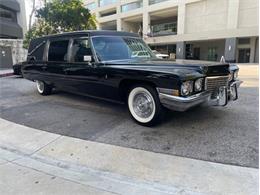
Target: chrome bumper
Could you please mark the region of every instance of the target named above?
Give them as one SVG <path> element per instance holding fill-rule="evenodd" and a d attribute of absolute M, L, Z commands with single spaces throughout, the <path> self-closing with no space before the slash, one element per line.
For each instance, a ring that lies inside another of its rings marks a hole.
<path fill-rule="evenodd" d="M 219 102 L 220 102 L 219 98 L 213 99 L 211 99 L 211 92 L 207 91 L 202 92 L 188 97 L 183 97 L 175 96 L 163 93 L 162 94 L 163 89 L 157 88 L 157 90 L 159 94 L 159 98 L 162 105 L 167 108 L 172 110 L 179 111 L 185 111 L 194 106 L 205 103 L 209 105 L 220 105 Z M 226 89 L 227 97 L 227 101 L 231 100 L 235 100 L 238 98 L 231 98 L 232 94 L 232 88 L 237 88 L 241 85 L 242 81 L 237 80 L 232 82 L 231 82 L 227 90 Z"/>

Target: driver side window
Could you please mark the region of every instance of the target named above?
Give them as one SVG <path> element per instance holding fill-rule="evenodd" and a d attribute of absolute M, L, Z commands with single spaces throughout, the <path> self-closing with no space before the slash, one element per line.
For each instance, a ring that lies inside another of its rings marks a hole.
<path fill-rule="evenodd" d="M 92 56 L 92 52 L 90 47 L 89 42 L 87 38 L 83 39 L 74 39 L 72 47 L 72 54 L 71 52 L 72 58 L 72 62 L 86 62 L 89 56 Z"/>

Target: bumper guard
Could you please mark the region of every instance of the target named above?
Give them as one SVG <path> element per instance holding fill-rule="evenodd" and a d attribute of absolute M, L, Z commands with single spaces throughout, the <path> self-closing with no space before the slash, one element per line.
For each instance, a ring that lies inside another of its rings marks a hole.
<path fill-rule="evenodd" d="M 163 93 L 163 89 L 159 88 L 157 88 L 157 90 L 159 94 L 159 98 L 162 105 L 167 108 L 172 110 L 179 111 L 185 111 L 192 107 L 193 107 L 200 104 L 205 103 L 209 105 L 213 105 L 218 106 L 216 105 L 221 105 L 220 102 L 220 97 L 214 98 L 216 99 L 211 99 L 211 92 L 207 91 L 204 91 L 200 93 L 191 96 L 185 97 L 183 97 L 175 96 Z M 227 101 L 231 100 L 235 101 L 238 97 L 237 92 L 237 88 L 241 85 L 242 81 L 238 80 L 231 82 L 228 89 L 227 90 Z"/>

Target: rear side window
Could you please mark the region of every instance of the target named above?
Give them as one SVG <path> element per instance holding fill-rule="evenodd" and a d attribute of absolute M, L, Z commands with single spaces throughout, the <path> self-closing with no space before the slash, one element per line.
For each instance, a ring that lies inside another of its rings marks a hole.
<path fill-rule="evenodd" d="M 45 48 L 45 41 L 41 40 L 41 41 L 34 42 L 30 44 L 30 46 L 28 54 L 29 56 L 34 57 L 35 60 L 37 61 L 41 61 L 43 60 L 43 56 Z"/>
<path fill-rule="evenodd" d="M 74 39 L 72 47 L 72 61 L 75 62 L 82 62 L 86 61 L 84 60 L 84 56 L 91 56 L 92 54 L 91 49 L 89 44 L 88 39 L 83 39 L 83 38 L 81 39 Z"/>
<path fill-rule="evenodd" d="M 62 40 L 58 41 L 51 41 L 50 43 L 48 55 L 48 61 L 53 61 L 66 62 L 68 57 L 68 53 L 67 52 L 68 50 L 69 40 Z"/>

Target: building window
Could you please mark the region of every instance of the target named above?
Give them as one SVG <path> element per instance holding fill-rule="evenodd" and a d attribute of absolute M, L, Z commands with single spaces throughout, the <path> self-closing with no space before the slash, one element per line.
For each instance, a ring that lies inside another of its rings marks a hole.
<path fill-rule="evenodd" d="M 138 2 L 134 2 L 126 4 L 121 6 L 121 10 L 122 12 L 126 12 L 132 10 L 140 8 L 143 6 L 143 2 L 141 1 L 136 1 Z"/>
<path fill-rule="evenodd" d="M 73 41 L 72 52 L 71 50 L 72 54 L 71 53 L 72 57 L 72 61 L 75 62 L 85 62 L 86 60 L 85 61 L 85 56 L 92 56 L 91 48 L 90 48 L 89 44 L 88 39 L 76 39 Z"/>
<path fill-rule="evenodd" d="M 90 10 L 93 10 L 97 7 L 95 2 L 91 3 L 90 3 L 85 6 Z"/>
<path fill-rule="evenodd" d="M 99 0 L 99 6 L 103 6 L 115 3 L 119 0 Z"/>
<path fill-rule="evenodd" d="M 238 39 L 238 44 L 241 45 L 250 44 L 250 38 L 242 38 Z"/>
<path fill-rule="evenodd" d="M 150 5 L 163 2 L 167 1 L 169 0 L 149 0 L 149 5 Z"/>
<path fill-rule="evenodd" d="M 173 23 L 168 23 L 158 24 L 151 26 L 151 28 L 154 36 L 155 35 L 162 35 L 177 34 L 177 22 L 171 22 Z"/>
<path fill-rule="evenodd" d="M 5 9 L 1 7 L 0 8 L 0 19 L 2 20 L 6 20 L 14 22 L 18 21 L 17 20 L 16 13 L 13 11 L 6 9 Z"/>
<path fill-rule="evenodd" d="M 67 53 L 69 41 L 67 40 L 62 40 L 60 41 L 53 41 L 50 43 L 48 55 L 48 61 L 53 61 L 66 62 L 68 57 Z"/>
<path fill-rule="evenodd" d="M 208 60 L 211 61 L 217 61 L 218 56 L 217 52 L 217 48 L 215 47 L 211 47 L 213 48 L 208 48 Z"/>

